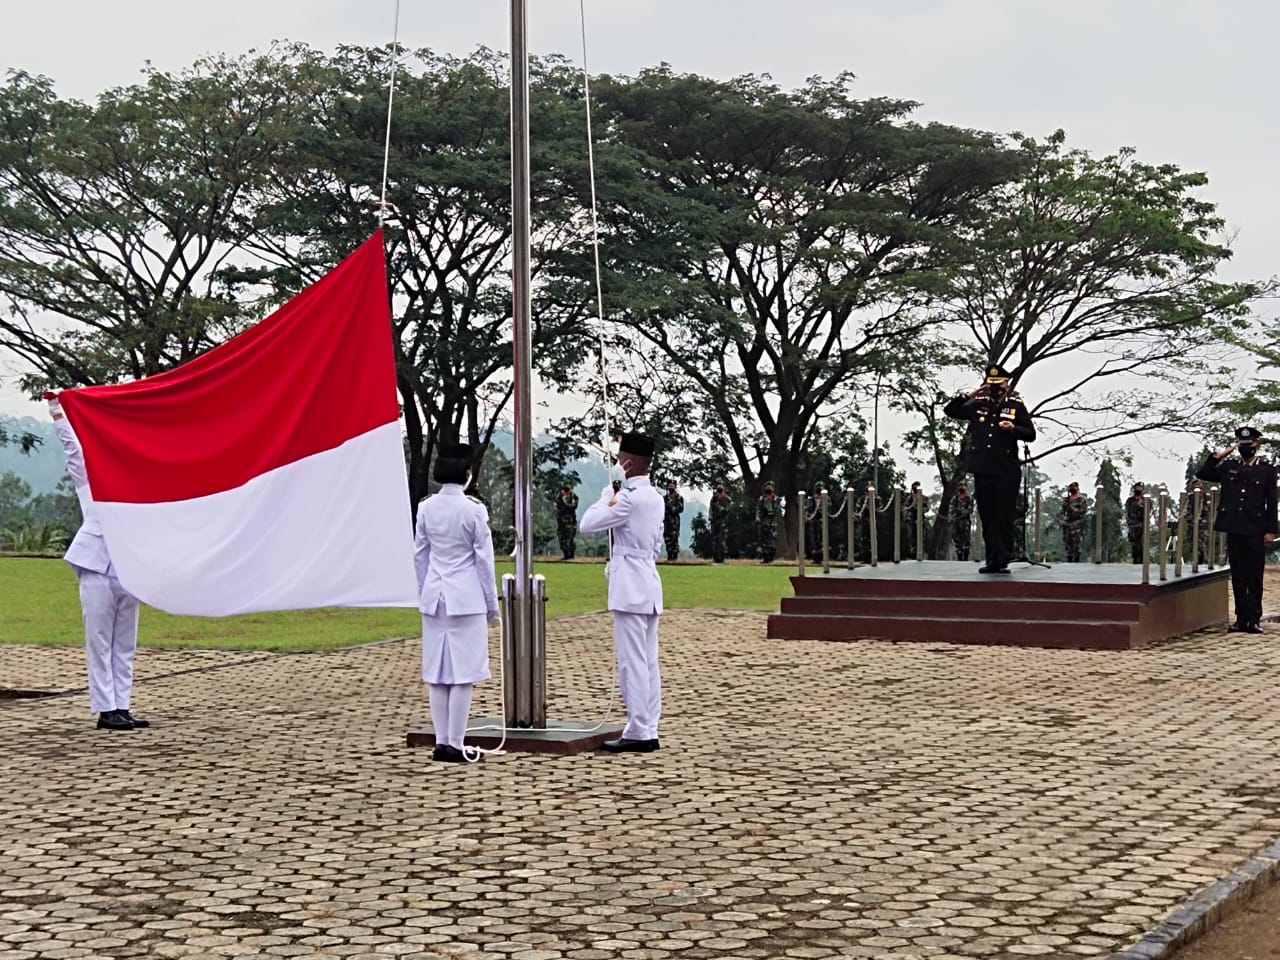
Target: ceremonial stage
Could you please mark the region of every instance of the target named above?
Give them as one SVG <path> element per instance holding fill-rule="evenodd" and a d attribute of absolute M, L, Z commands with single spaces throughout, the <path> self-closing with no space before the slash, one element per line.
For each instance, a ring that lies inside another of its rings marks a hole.
<path fill-rule="evenodd" d="M 781 599 L 781 612 L 768 617 L 768 638 L 846 641 L 870 638 L 974 644 L 1091 649 L 1133 649 L 1227 620 L 1229 572 L 1225 566 L 1192 574 L 1188 564 L 1177 578 L 1170 566 L 1167 579 L 1159 582 L 1157 568 L 1151 567 L 1151 582 L 1143 585 L 1141 566 L 1128 564 L 1056 563 L 1049 569 L 1014 562 L 1008 575 L 979 575 L 977 563 L 952 561 L 902 561 L 791 577 L 796 596 Z"/>

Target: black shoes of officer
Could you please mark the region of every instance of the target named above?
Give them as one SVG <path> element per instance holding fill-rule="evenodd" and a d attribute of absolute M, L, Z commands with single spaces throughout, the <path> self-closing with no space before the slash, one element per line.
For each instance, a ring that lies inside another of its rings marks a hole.
<path fill-rule="evenodd" d="M 128 709 L 115 711 L 130 722 L 134 728 L 146 728 L 150 726 L 150 721 L 135 716 Z"/>
<path fill-rule="evenodd" d="M 611 753 L 634 752 L 648 753 L 658 750 L 660 745 L 658 738 L 648 739 L 633 739 L 622 738 L 615 740 L 604 741 L 601 745 L 601 749 Z"/>
<path fill-rule="evenodd" d="M 984 574 L 995 574 L 1010 573 L 1009 569 L 1007 565 L 996 565 L 989 563 L 979 568 L 978 572 Z"/>
<path fill-rule="evenodd" d="M 461 749 L 445 744 L 438 744 L 433 748 L 432 760 L 440 762 L 465 764 L 470 762 Z M 483 755 L 477 757 L 475 762 L 483 761 Z"/>
<path fill-rule="evenodd" d="M 1243 632 L 1253 634 L 1260 634 L 1264 633 L 1258 621 L 1237 621 L 1228 626 L 1228 632 Z"/>
<path fill-rule="evenodd" d="M 121 730 L 133 730 L 136 726 L 128 716 L 126 711 L 113 710 L 101 712 L 98 717 L 96 727 L 100 729 Z"/>

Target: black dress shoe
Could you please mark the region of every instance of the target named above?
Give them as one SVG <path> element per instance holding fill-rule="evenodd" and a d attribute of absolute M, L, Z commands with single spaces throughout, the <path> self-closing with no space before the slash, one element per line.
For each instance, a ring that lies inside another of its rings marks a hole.
<path fill-rule="evenodd" d="M 653 752 L 659 749 L 660 744 L 658 738 L 648 739 L 633 739 L 622 738 L 615 740 L 604 741 L 601 745 L 602 750 L 613 753 L 630 752 Z"/>
<path fill-rule="evenodd" d="M 135 716 L 128 710 L 115 711 L 126 719 L 136 728 L 146 728 L 151 725 L 149 721 Z"/>
<path fill-rule="evenodd" d="M 122 711 L 105 711 L 99 714 L 96 726 L 100 729 L 121 730 L 134 730 L 134 725 Z"/>
<path fill-rule="evenodd" d="M 995 565 L 989 563 L 979 568 L 978 572 L 984 574 L 1001 574 L 1010 572 L 1007 565 Z"/>
<path fill-rule="evenodd" d="M 1254 634 L 1261 634 L 1265 631 L 1261 628 L 1260 622 L 1256 621 L 1252 621 L 1244 625 L 1243 632 Z"/>
<path fill-rule="evenodd" d="M 437 745 L 433 753 L 432 759 L 436 761 L 450 763 L 467 763 L 468 761 L 461 750 L 450 745 Z"/>
<path fill-rule="evenodd" d="M 1247 624 L 1240 621 L 1236 621 L 1227 627 L 1227 632 L 1247 632 Z"/>

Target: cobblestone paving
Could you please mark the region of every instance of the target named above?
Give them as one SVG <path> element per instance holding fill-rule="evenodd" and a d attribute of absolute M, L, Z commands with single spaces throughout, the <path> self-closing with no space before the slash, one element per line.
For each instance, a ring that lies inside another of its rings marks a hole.
<path fill-rule="evenodd" d="M 84 649 L 80 645 L 52 646 L 0 644 L 0 690 L 36 691 L 50 693 L 79 690 L 87 685 Z M 140 681 L 181 672 L 220 667 L 262 659 L 266 654 L 249 651 L 178 650 L 157 650 L 143 649 L 135 661 L 135 680 Z M 87 710 L 87 696 L 83 703 Z"/>
<path fill-rule="evenodd" d="M 1259 637 L 1207 632 L 1146 651 L 1113 653 L 885 643 L 831 644 L 765 641 L 763 613 L 674 612 L 664 619 L 664 748 L 654 755 L 496 758 L 474 768 L 440 764 L 403 745 L 404 730 L 428 719 L 413 641 L 307 655 L 226 655 L 225 667 L 143 680 L 134 702 L 156 726 L 128 734 L 92 730 L 83 696 L 0 704 L 0 957 L 25 958 L 225 957 L 620 958 L 787 957 L 992 958 L 1103 956 L 1133 940 L 1177 904 L 1280 834 L 1280 718 L 1274 705 L 1280 626 Z M 558 719 L 598 720 L 609 696 L 608 618 L 588 615 L 550 625 L 550 714 Z M 476 711 L 498 712 L 498 682 L 481 686 Z M 32 648 L 0 648 L 0 665 L 40 660 Z"/>

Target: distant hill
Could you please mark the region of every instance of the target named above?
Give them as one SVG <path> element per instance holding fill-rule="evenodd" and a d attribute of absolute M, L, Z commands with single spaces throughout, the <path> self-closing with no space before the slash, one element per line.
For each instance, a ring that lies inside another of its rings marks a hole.
<path fill-rule="evenodd" d="M 0 418 L 9 434 L 30 433 L 42 438 L 43 442 L 28 454 L 23 454 L 20 447 L 11 444 L 0 448 L 0 474 L 12 472 L 31 486 L 33 495 L 52 492 L 65 472 L 65 461 L 61 446 L 54 431 L 52 422 L 27 417 L 17 418 L 5 416 Z"/>

